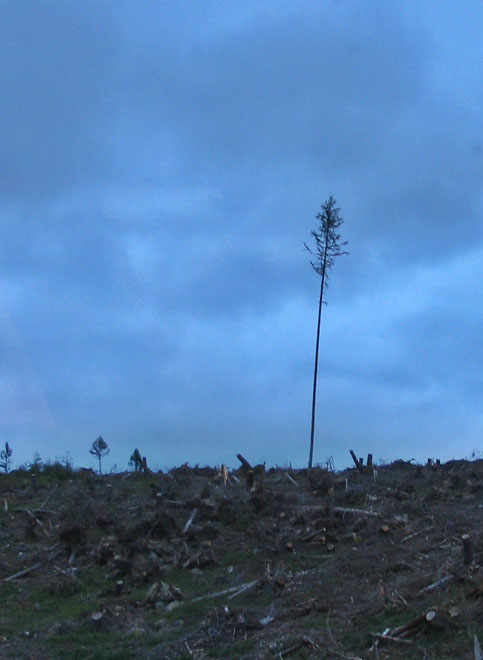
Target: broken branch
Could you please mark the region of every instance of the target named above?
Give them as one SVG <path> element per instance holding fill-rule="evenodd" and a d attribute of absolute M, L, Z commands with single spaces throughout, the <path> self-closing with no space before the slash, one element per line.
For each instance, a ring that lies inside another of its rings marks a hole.
<path fill-rule="evenodd" d="M 198 602 L 212 598 L 216 598 L 230 594 L 234 594 L 233 597 L 248 590 L 257 586 L 262 583 L 262 580 L 258 579 L 253 581 L 227 589 L 197 597 L 191 600 L 192 603 Z"/>
<path fill-rule="evenodd" d="M 23 576 L 37 569 L 41 566 L 41 562 L 39 562 L 35 564 L 12 575 L 11 575 L 6 578 L 4 578 L 4 582 L 8 582 L 15 579 Z"/>
<path fill-rule="evenodd" d="M 197 513 L 197 508 L 194 508 L 190 516 L 183 529 L 182 533 L 183 535 L 186 534 L 186 533 L 190 527 Z"/>

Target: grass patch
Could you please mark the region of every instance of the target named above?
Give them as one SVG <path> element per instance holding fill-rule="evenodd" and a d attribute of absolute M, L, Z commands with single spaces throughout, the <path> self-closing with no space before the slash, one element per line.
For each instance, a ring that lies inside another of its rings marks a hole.
<path fill-rule="evenodd" d="M 71 660 L 129 660 L 140 657 L 139 652 L 140 647 L 147 647 L 155 645 L 158 641 L 155 637 L 109 632 L 103 633 L 87 632 L 83 631 L 56 636 L 49 639 L 47 643 L 54 658 L 61 660 L 67 657 Z"/>
<path fill-rule="evenodd" d="M 43 590 L 35 590 L 27 597 L 21 592 L 7 598 L 3 597 L 4 606 L 1 610 L 0 627 L 0 635 L 9 636 L 15 635 L 27 630 L 43 630 L 47 628 L 54 622 L 70 618 L 77 618 L 87 615 L 92 609 L 92 602 L 81 594 L 77 594 L 66 596 L 55 595 Z"/>

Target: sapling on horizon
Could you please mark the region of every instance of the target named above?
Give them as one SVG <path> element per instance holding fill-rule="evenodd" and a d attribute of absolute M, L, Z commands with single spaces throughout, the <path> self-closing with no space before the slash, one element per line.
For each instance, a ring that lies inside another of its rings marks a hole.
<path fill-rule="evenodd" d="M 135 472 L 139 472 L 142 470 L 143 464 L 143 460 L 140 453 L 138 449 L 136 448 L 131 456 L 129 461 L 129 465 L 133 467 Z"/>
<path fill-rule="evenodd" d="M 91 455 L 95 456 L 98 460 L 99 464 L 99 474 L 102 474 L 101 464 L 102 458 L 108 454 L 110 450 L 107 444 L 100 435 L 95 441 L 93 441 L 92 445 L 89 451 Z"/>
<path fill-rule="evenodd" d="M 13 452 L 7 441 L 5 443 L 4 449 L 0 453 L 0 468 L 7 474 L 10 470 L 11 466 L 11 459 Z"/>

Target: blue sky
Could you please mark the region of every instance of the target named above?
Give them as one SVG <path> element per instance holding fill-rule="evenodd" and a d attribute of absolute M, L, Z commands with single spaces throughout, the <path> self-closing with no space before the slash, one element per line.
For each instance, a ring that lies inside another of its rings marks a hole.
<path fill-rule="evenodd" d="M 69 454 L 77 465 L 95 465 L 87 449 L 99 434 L 111 447 L 108 463 L 124 470 L 135 446 L 154 468 L 189 463 L 236 465 L 238 451 L 255 463 L 304 466 L 308 457 L 312 377 L 319 281 L 304 250 L 321 204 L 333 193 L 345 221 L 340 231 L 351 253 L 335 261 L 323 313 L 314 463 L 333 457 L 338 469 L 350 463 L 349 449 L 384 460 L 464 457 L 480 450 L 482 434 L 483 144 L 482 5 L 469 1 L 463 14 L 454 2 L 306 1 L 249 2 L 0 0 L 0 267 L 0 432 L 13 448 L 14 464 L 31 461 L 35 452 L 55 460 Z"/>

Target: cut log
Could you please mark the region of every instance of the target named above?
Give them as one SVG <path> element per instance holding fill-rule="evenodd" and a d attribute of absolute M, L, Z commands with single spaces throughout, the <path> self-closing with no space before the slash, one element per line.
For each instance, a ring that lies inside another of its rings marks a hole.
<path fill-rule="evenodd" d="M 405 624 L 391 630 L 389 630 L 387 634 L 389 634 L 394 637 L 398 637 L 402 635 L 412 634 L 413 631 L 418 628 L 425 619 L 426 611 Z"/>
<path fill-rule="evenodd" d="M 445 627 L 444 622 L 440 619 L 442 618 L 437 616 L 437 613 L 433 608 L 426 613 L 425 618 L 426 622 L 433 628 L 437 630 L 443 630 Z"/>

